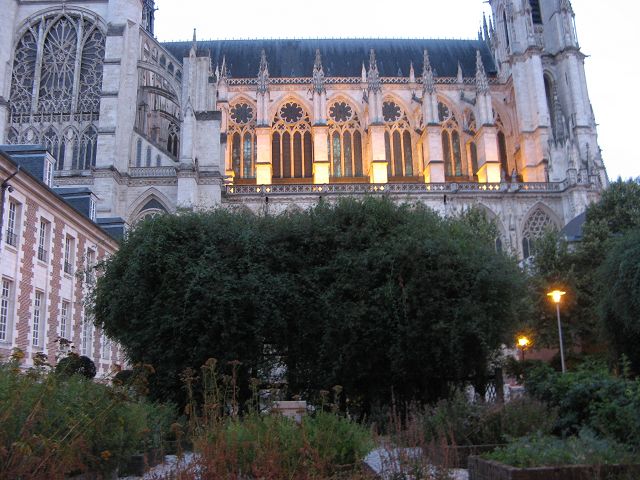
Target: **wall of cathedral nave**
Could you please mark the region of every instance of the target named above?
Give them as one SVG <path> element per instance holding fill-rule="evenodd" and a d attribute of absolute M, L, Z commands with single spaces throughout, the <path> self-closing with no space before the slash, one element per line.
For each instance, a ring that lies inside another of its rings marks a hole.
<path fill-rule="evenodd" d="M 479 191 L 470 194 L 462 192 L 436 193 L 394 193 L 394 189 L 361 195 L 385 196 L 399 203 L 422 204 L 432 209 L 442 216 L 452 216 L 457 215 L 471 208 L 480 208 L 486 215 L 487 219 L 495 223 L 499 234 L 496 240 L 496 248 L 512 252 L 520 258 L 527 258 L 533 255 L 534 241 L 542 236 L 547 230 L 560 231 L 572 220 L 586 210 L 587 206 L 599 198 L 600 190 L 591 186 L 577 186 L 561 192 L 531 194 L 506 190 L 489 194 L 483 194 Z M 247 208 L 256 213 L 276 215 L 289 210 L 308 209 L 321 202 L 335 202 L 346 194 L 334 194 L 326 186 L 324 193 L 320 187 L 310 187 L 319 189 L 312 194 L 297 192 L 286 193 L 282 190 L 263 192 L 259 195 L 228 195 L 223 200 L 223 206 L 230 209 Z"/>
<path fill-rule="evenodd" d="M 369 119 L 371 106 L 367 102 L 362 89 L 339 85 L 327 86 L 325 108 L 321 110 L 310 99 L 305 87 L 293 87 L 286 89 L 271 88 L 268 113 L 271 175 L 272 183 L 325 183 L 318 178 L 318 163 L 328 166 L 329 182 L 372 182 L 374 160 L 385 162 L 388 182 L 425 182 L 425 151 L 429 149 L 425 141 L 426 127 L 417 85 L 384 85 L 382 99 L 382 117 L 379 130 Z M 468 85 L 438 85 L 438 147 L 442 149 L 445 181 L 478 181 L 479 165 L 478 142 L 481 125 L 476 119 L 475 87 Z M 258 106 L 253 92 L 245 88 L 231 90 L 229 102 L 218 103 L 223 115 L 222 131 L 227 134 L 224 155 L 227 175 L 239 184 L 255 184 L 258 162 L 256 135 Z M 504 87 L 495 87 L 491 98 L 495 106 L 492 113 L 496 131 L 493 148 L 497 153 L 500 164 L 498 181 L 521 176 L 516 148 L 519 143 L 513 125 L 513 113 L 506 103 L 508 96 Z M 376 139 L 380 146 L 376 151 Z"/>

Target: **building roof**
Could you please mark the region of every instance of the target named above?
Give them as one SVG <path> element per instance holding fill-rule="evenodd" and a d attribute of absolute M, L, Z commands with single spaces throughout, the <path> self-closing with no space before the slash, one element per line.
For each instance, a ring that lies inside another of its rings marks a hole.
<path fill-rule="evenodd" d="M 584 212 L 579 215 L 573 219 L 563 228 L 561 233 L 568 241 L 572 242 L 581 241 L 583 236 L 583 228 L 586 221 L 586 212 Z"/>
<path fill-rule="evenodd" d="M 494 76 L 497 70 L 491 53 L 485 41 L 475 40 L 401 39 L 268 39 L 264 40 L 214 40 L 197 42 L 197 56 L 210 55 L 213 67 L 221 65 L 224 56 L 231 78 L 255 78 L 258 73 L 262 49 L 266 54 L 270 76 L 279 78 L 312 77 L 316 49 L 320 49 L 325 77 L 360 77 L 363 63 L 368 67 L 370 50 L 374 48 L 380 77 L 409 77 L 410 64 L 413 63 L 416 77 L 422 72 L 424 50 L 428 49 L 431 65 L 438 77 L 456 77 L 459 63 L 465 77 L 474 76 L 476 71 L 476 51 L 480 50 L 487 75 Z M 161 43 L 177 59 L 188 57 L 193 41 Z"/>

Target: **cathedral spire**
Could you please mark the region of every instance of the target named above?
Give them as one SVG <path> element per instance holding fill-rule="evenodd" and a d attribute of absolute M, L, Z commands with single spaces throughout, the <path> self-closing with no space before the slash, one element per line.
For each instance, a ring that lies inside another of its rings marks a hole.
<path fill-rule="evenodd" d="M 226 62 L 226 56 L 223 55 L 222 63 L 220 68 L 220 72 L 219 74 L 220 80 L 225 81 L 229 78 L 229 71 Z"/>
<path fill-rule="evenodd" d="M 488 41 L 489 39 L 489 27 L 488 27 L 486 15 L 483 12 L 483 24 L 482 28 L 484 33 L 484 37 L 485 41 Z"/>
<path fill-rule="evenodd" d="M 369 69 L 367 73 L 368 87 L 369 91 L 377 92 L 381 91 L 381 81 L 379 75 L 375 53 L 374 49 L 370 49 Z"/>
<path fill-rule="evenodd" d="M 458 62 L 457 75 L 457 83 L 459 84 L 463 84 L 464 82 L 463 71 L 460 62 Z"/>
<path fill-rule="evenodd" d="M 409 76 L 409 82 L 411 83 L 415 83 L 415 72 L 413 64 L 413 62 L 410 63 Z"/>
<path fill-rule="evenodd" d="M 318 93 L 322 93 L 326 91 L 324 84 L 325 78 L 323 69 L 322 64 L 321 54 L 319 49 L 317 49 L 315 58 L 313 74 L 313 87 L 314 91 Z"/>
<path fill-rule="evenodd" d="M 193 57 L 197 56 L 197 45 L 196 28 L 193 29 L 193 34 L 192 43 L 190 51 L 190 56 L 194 56 Z"/>
<path fill-rule="evenodd" d="M 432 94 L 435 93 L 435 87 L 434 74 L 430 62 L 429 54 L 426 48 L 423 53 L 423 70 L 422 74 L 423 90 L 424 93 Z"/>
<path fill-rule="evenodd" d="M 261 57 L 259 70 L 258 75 L 258 85 L 257 89 L 258 93 L 265 93 L 268 91 L 269 83 L 269 77 L 268 64 L 264 48 L 261 53 Z"/>
<path fill-rule="evenodd" d="M 483 63 L 480 51 L 477 49 L 476 58 L 476 86 L 478 94 L 489 94 L 489 84 L 485 69 Z"/>

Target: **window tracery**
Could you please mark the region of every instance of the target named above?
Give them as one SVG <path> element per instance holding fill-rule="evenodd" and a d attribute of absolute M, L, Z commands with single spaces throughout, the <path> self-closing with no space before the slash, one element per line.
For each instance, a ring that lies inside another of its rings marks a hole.
<path fill-rule="evenodd" d="M 311 125 L 309 116 L 302 106 L 295 102 L 286 102 L 277 112 L 272 125 L 272 154 L 273 178 L 311 178 L 313 174 L 313 148 L 311 132 Z"/>
<path fill-rule="evenodd" d="M 539 207 L 531 213 L 524 225 L 523 232 L 523 257 L 526 259 L 535 254 L 534 249 L 534 242 L 543 236 L 548 231 L 552 231 L 557 229 L 557 226 L 548 213 Z"/>
<path fill-rule="evenodd" d="M 363 177 L 363 138 L 361 122 L 351 105 L 343 101 L 335 101 L 329 109 L 329 122 L 328 145 L 329 159 L 331 166 L 331 176 L 336 177 Z"/>
<path fill-rule="evenodd" d="M 236 103 L 230 108 L 229 113 L 230 120 L 228 128 L 228 134 L 231 140 L 231 153 L 230 164 L 236 178 L 244 178 L 248 179 L 255 178 L 257 155 L 256 134 L 255 136 L 256 119 L 254 106 L 242 100 Z"/>
<path fill-rule="evenodd" d="M 87 14 L 68 11 L 62 14 L 54 13 L 36 18 L 28 26 L 18 41 L 15 53 L 11 81 L 9 131 L 8 142 L 44 143 L 56 159 L 58 171 L 65 168 L 65 155 L 69 156 L 67 145 L 74 145 L 71 157 L 71 168 L 91 168 L 95 163 L 95 143 L 96 127 L 99 117 L 99 106 L 102 83 L 105 37 L 104 31 L 96 18 Z M 65 138 L 70 126 L 84 132 L 81 137 Z"/>
<path fill-rule="evenodd" d="M 444 103 L 440 102 L 438 107 L 439 117 L 442 127 L 442 143 L 446 177 L 463 176 L 462 161 L 462 156 L 460 132 L 460 128 L 457 120 L 455 116 L 448 107 Z"/>
<path fill-rule="evenodd" d="M 383 118 L 385 122 L 385 131 L 384 135 L 385 143 L 385 155 L 387 163 L 388 177 L 400 177 L 413 176 L 413 147 L 409 121 L 407 116 L 402 107 L 392 100 L 388 100 L 383 103 Z"/>
<path fill-rule="evenodd" d="M 139 85 L 136 121 L 136 130 L 158 149 L 165 151 L 170 155 L 177 159 L 179 152 L 181 111 L 177 94 L 169 79 L 158 72 L 145 68 L 139 68 Z"/>

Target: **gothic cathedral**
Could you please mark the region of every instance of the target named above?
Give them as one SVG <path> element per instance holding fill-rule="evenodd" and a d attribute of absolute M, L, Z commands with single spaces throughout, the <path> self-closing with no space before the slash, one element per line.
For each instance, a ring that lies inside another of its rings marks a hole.
<path fill-rule="evenodd" d="M 499 246 L 515 250 L 523 259 L 530 255 L 530 242 L 548 228 L 562 229 L 582 214 L 608 183 L 597 140 L 596 125 L 588 96 L 584 67 L 570 0 L 490 0 L 492 14 L 474 40 L 413 39 L 409 40 L 218 40 L 164 43 L 154 37 L 154 0 L 37 1 L 8 0 L 0 20 L 0 144 L 45 144 L 57 161 L 54 184 L 90 188 L 98 198 L 98 216 L 124 218 L 129 225 L 147 216 L 183 208 L 236 206 L 274 213 L 348 195 L 386 195 L 398 201 L 423 202 L 446 216 L 474 205 L 482 207 L 500 228 Z"/>

